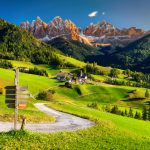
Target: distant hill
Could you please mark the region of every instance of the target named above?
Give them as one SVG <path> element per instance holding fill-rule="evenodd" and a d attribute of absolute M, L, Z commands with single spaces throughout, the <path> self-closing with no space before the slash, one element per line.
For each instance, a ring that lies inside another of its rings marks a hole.
<path fill-rule="evenodd" d="M 48 44 L 49 44 L 54 47 L 58 49 L 65 54 L 70 55 L 68 56 L 73 56 L 75 58 L 84 61 L 82 60 L 87 60 L 86 58 L 90 55 L 103 55 L 103 53 L 99 50 L 100 49 L 92 46 L 90 46 L 85 44 L 78 41 L 69 40 L 65 38 L 62 37 L 60 38 L 61 37 L 54 39 L 48 42 Z"/>
<path fill-rule="evenodd" d="M 6 21 L 2 19 L 0 19 L 0 58 L 3 59 L 19 60 L 26 61 L 30 61 L 34 63 L 40 63 L 49 64 L 54 63 L 56 64 L 61 63 L 59 59 L 56 55 L 57 53 L 61 53 L 59 51 L 43 42 L 37 39 L 33 36 L 27 31 L 15 25 L 11 24 Z"/>
<path fill-rule="evenodd" d="M 61 38 L 57 38 L 49 42 L 50 45 L 60 50 L 65 54 L 70 55 L 80 60 L 82 60 L 92 62 L 96 61 L 99 65 L 117 67 L 115 68 L 129 69 L 150 73 L 150 34 L 147 35 L 131 43 L 125 47 L 110 47 L 112 46 L 104 47 L 96 47 L 88 46 L 84 44 L 77 41 L 68 41 L 67 39 Z"/>
<path fill-rule="evenodd" d="M 109 56 L 107 56 L 107 58 L 109 57 L 109 61 L 107 63 L 112 65 L 113 66 L 117 66 L 123 68 L 129 68 L 140 71 L 150 72 L 145 68 L 149 68 L 150 66 L 150 35 L 147 35 L 142 38 L 134 42 L 123 48 L 118 49 L 117 52 L 114 53 Z"/>

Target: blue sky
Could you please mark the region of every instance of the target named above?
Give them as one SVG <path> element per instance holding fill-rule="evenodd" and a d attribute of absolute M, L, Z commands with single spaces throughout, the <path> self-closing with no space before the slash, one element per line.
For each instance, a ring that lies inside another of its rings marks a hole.
<path fill-rule="evenodd" d="M 95 23 L 100 22 L 104 20 L 108 21 L 116 26 L 121 28 L 125 27 L 136 26 L 140 28 L 144 28 L 146 30 L 150 29 L 150 10 L 149 8 L 150 4 L 150 0 L 0 0 L 0 18 L 3 18 L 10 22 L 14 23 L 18 25 L 23 21 L 29 20 L 30 22 L 37 17 L 35 16 L 40 16 L 43 21 L 48 22 L 52 20 L 55 16 L 60 16 L 64 19 L 69 19 L 76 23 L 78 27 L 82 27 L 82 28 L 88 25 L 92 22 Z"/>

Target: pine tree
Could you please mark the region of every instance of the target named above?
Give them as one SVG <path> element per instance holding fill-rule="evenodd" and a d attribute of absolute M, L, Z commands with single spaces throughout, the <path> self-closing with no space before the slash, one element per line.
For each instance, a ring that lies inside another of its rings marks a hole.
<path fill-rule="evenodd" d="M 150 108 L 149 106 L 148 113 L 148 119 L 150 122 Z"/>
<path fill-rule="evenodd" d="M 126 108 L 125 111 L 125 116 L 128 116 L 128 113 Z"/>
<path fill-rule="evenodd" d="M 145 93 L 145 98 L 149 98 L 150 96 L 148 89 L 147 89 Z"/>
<path fill-rule="evenodd" d="M 129 115 L 129 117 L 133 117 L 133 112 L 132 108 L 130 108 L 129 113 L 128 117 Z"/>
<path fill-rule="evenodd" d="M 146 106 L 144 106 L 142 114 L 142 118 L 143 120 L 147 120 L 147 110 Z"/>
<path fill-rule="evenodd" d="M 139 115 L 138 117 L 138 112 L 136 111 L 134 118 L 137 119 L 138 119 Z"/>
<path fill-rule="evenodd" d="M 111 111 L 111 113 L 117 114 L 118 112 L 118 106 L 114 106 Z"/>
<path fill-rule="evenodd" d="M 123 111 L 121 111 L 121 115 L 124 116 L 125 116 L 125 112 Z"/>

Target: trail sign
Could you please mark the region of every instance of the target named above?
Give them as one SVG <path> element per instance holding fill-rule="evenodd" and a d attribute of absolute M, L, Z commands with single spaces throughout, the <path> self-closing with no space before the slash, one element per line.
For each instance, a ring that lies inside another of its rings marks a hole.
<path fill-rule="evenodd" d="M 15 100 L 6 99 L 5 102 L 5 103 L 9 104 L 13 104 L 11 103 L 15 104 Z"/>
<path fill-rule="evenodd" d="M 11 104 L 7 104 L 7 107 L 10 108 L 15 108 L 15 103 L 13 104 L 9 103 Z"/>
<path fill-rule="evenodd" d="M 8 108 L 13 108 L 15 109 L 14 122 L 14 128 L 16 131 L 17 126 L 18 116 L 18 108 L 26 108 L 27 104 L 27 100 L 25 100 L 29 98 L 28 87 L 26 86 L 19 86 L 19 69 L 17 68 L 15 72 L 15 79 L 14 84 L 16 85 L 12 86 L 7 86 L 5 87 L 6 91 L 5 102 Z"/>
<path fill-rule="evenodd" d="M 6 95 L 10 95 L 14 94 L 15 95 L 16 94 L 16 90 L 15 89 L 9 90 L 11 89 L 6 89 Z"/>
<path fill-rule="evenodd" d="M 16 94 L 16 86 L 7 86 L 5 87 L 6 91 L 5 103 L 6 103 L 8 108 L 15 108 Z"/>
<path fill-rule="evenodd" d="M 6 99 L 16 99 L 16 95 L 11 95 L 7 94 L 6 97 Z"/>
<path fill-rule="evenodd" d="M 27 107 L 27 105 L 25 104 L 20 104 L 19 103 L 18 108 L 22 109 Z"/>
<path fill-rule="evenodd" d="M 26 104 L 27 104 L 27 100 L 25 100 L 29 98 L 29 94 L 27 90 L 29 88 L 26 86 L 8 86 L 4 88 L 6 89 L 5 103 L 7 104 L 10 104 L 15 103 L 15 102 L 17 98 L 18 104 L 23 104 L 21 103 Z M 18 106 L 17 104 L 16 108 Z"/>

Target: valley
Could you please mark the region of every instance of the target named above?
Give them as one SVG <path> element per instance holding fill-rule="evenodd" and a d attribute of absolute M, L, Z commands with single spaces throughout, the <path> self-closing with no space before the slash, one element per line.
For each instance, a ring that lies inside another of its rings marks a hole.
<path fill-rule="evenodd" d="M 119 109 L 124 111 L 126 108 L 129 113 L 130 107 L 132 107 L 135 116 L 136 110 L 142 114 L 143 105 L 145 105 L 145 102 L 150 100 L 147 98 L 142 99 L 144 100 L 129 101 L 129 94 L 136 90 L 139 97 L 144 97 L 145 89 L 141 88 L 125 86 L 112 85 L 104 83 L 99 82 L 87 83 L 82 85 L 78 84 L 73 85 L 73 88 L 70 88 L 59 86 L 65 83 L 58 81 L 54 78 L 59 70 L 45 65 L 36 65 L 29 62 L 14 61 L 10 61 L 14 66 L 23 67 L 31 67 L 44 68 L 48 73 L 50 77 L 45 77 L 24 73 L 20 73 L 20 84 L 23 85 L 25 84 L 29 86 L 29 90 L 32 95 L 37 95 L 39 91 L 43 90 L 47 90 L 49 88 L 54 90 L 55 92 L 51 101 L 35 100 L 31 98 L 28 101 L 28 105 L 27 109 L 23 110 L 19 110 L 20 118 L 24 115 L 27 119 L 27 123 L 46 122 L 54 121 L 55 119 L 37 110 L 33 105 L 37 103 L 46 103 L 46 105 L 57 110 L 65 112 L 85 118 L 93 121 L 96 125 L 88 129 L 81 130 L 74 132 L 64 132 L 47 135 L 43 134 L 32 133 L 28 131 L 22 131 L 3 133 L 0 134 L 2 145 L 5 148 L 10 149 L 14 148 L 14 144 L 10 144 L 12 143 L 16 143 L 15 147 L 22 147 L 26 145 L 24 142 L 18 142 L 17 140 L 19 135 L 20 140 L 25 139 L 28 143 L 28 147 L 31 147 L 33 145 L 38 145 L 39 149 L 59 148 L 62 149 L 72 148 L 73 143 L 76 145 L 78 142 L 79 149 L 85 148 L 88 141 L 88 148 L 92 149 L 97 145 L 101 149 L 108 148 L 112 148 L 112 144 L 116 148 L 123 149 L 129 146 L 133 148 L 142 149 L 147 149 L 149 144 L 149 129 L 150 121 L 145 121 L 139 120 L 132 118 L 118 115 L 106 112 L 105 107 L 108 105 L 112 107 L 115 105 L 118 105 Z M 0 79 L 1 87 L 12 84 L 14 72 L 11 70 L 5 69 L 1 69 Z M 6 108 L 4 101 L 4 96 L 0 96 L 1 106 L 1 121 L 11 121 L 13 110 Z M 10 139 L 12 135 L 14 137 L 10 143 L 9 148 L 7 147 L 5 139 Z M 96 103 L 98 107 L 89 107 L 91 103 Z M 65 139 L 67 143 L 64 147 L 61 146 Z M 82 94 L 78 93 L 77 88 L 78 86 Z M 34 140 L 29 140 L 32 136 Z M 107 142 L 106 146 L 103 145 Z M 38 140 L 41 140 L 40 144 Z M 64 70 L 67 71 L 72 71 L 70 70 Z M 114 144 L 117 142 L 117 145 Z M 97 78 L 99 77 L 97 74 Z M 84 138 L 84 140 L 80 140 Z M 46 140 L 42 140 L 43 138 Z"/>

